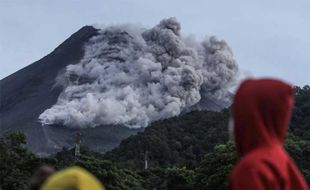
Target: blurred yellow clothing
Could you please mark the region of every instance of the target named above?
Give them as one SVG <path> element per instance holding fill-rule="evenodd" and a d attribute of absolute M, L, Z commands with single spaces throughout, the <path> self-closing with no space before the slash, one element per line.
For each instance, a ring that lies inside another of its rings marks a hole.
<path fill-rule="evenodd" d="M 45 183 L 42 187 L 42 190 L 105 190 L 105 189 L 101 184 L 96 178 L 96 177 L 84 169 L 74 166 L 61 171 L 50 177 Z"/>

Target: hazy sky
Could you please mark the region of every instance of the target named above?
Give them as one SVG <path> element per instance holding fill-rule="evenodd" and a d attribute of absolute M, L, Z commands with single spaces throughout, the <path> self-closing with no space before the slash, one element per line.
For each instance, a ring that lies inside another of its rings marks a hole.
<path fill-rule="evenodd" d="M 232 48 L 243 76 L 271 76 L 283 79 L 299 85 L 310 84 L 310 0 L 261 0 L 257 1 L 243 0 L 151 0 L 52 0 L 0 0 L 0 79 L 5 77 L 41 58 L 50 52 L 73 33 L 84 25 L 101 24 L 138 23 L 150 28 L 162 19 L 174 16 L 181 22 L 183 35 L 195 35 L 198 39 L 208 35 L 215 35 L 226 40 Z"/>

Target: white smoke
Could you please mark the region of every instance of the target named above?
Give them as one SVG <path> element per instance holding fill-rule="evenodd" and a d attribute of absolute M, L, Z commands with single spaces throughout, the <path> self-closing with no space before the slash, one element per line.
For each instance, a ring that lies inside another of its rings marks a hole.
<path fill-rule="evenodd" d="M 85 54 L 83 59 L 77 64 L 67 66 L 65 72 L 58 77 L 57 82 L 63 86 L 63 90 L 56 104 L 42 113 L 39 118 L 43 125 L 60 124 L 73 128 L 83 128 L 111 124 L 115 125 L 120 124 L 132 128 L 146 127 L 152 121 L 176 116 L 187 110 L 201 110 L 208 109 L 209 101 L 226 101 L 229 85 L 236 77 L 238 69 L 231 50 L 225 42 L 212 37 L 200 42 L 183 38 L 180 33 L 181 25 L 174 17 L 162 21 L 152 29 L 144 29 L 129 25 L 108 27 L 100 30 L 99 34 L 89 40 L 85 46 Z"/>

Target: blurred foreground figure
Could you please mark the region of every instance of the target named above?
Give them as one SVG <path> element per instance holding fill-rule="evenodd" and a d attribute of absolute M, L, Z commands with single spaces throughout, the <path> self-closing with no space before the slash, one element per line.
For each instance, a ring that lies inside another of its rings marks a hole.
<path fill-rule="evenodd" d="M 230 190 L 309 190 L 303 177 L 283 147 L 285 136 L 290 119 L 294 100 L 294 92 L 291 86 L 280 81 L 269 79 L 261 79 L 259 80 L 247 80 L 241 84 L 235 96 L 233 106 L 233 130 L 236 147 L 241 159 L 232 172 L 229 180 Z"/>
<path fill-rule="evenodd" d="M 84 169 L 75 166 L 61 171 L 52 176 L 47 180 L 45 184 L 43 184 L 42 190 L 105 190 L 105 189 L 101 184 L 96 178 L 96 177 Z"/>
<path fill-rule="evenodd" d="M 52 175 L 55 171 L 54 169 L 49 166 L 45 165 L 43 165 L 35 172 L 30 180 L 29 186 L 29 190 L 39 190 L 42 185 L 46 180 L 48 177 Z"/>

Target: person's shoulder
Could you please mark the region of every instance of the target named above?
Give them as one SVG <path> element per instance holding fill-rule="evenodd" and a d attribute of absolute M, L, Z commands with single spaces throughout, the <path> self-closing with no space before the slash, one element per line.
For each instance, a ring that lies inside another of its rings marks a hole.
<path fill-rule="evenodd" d="M 237 163 L 232 172 L 232 176 L 238 177 L 246 175 L 257 175 L 264 176 L 267 178 L 273 178 L 273 174 L 270 168 L 270 165 L 274 165 L 275 169 L 277 164 L 274 163 L 274 159 L 270 158 L 268 154 L 268 153 L 261 154 L 259 151 L 253 151 L 253 152 L 247 155 L 240 159 L 241 160 Z"/>
<path fill-rule="evenodd" d="M 278 176 L 275 176 L 275 172 L 280 171 L 279 168 L 280 168 L 285 164 L 287 163 L 287 157 L 279 154 L 283 153 L 272 149 L 268 150 L 264 149 L 263 151 L 260 150 L 254 151 L 246 155 L 242 158 L 240 160 L 236 165 L 233 170 L 231 174 L 231 177 L 238 178 L 241 176 L 259 176 L 264 178 L 267 180 L 273 180 Z"/>
<path fill-rule="evenodd" d="M 258 170 L 261 166 L 263 162 L 262 163 L 262 158 L 259 158 L 252 155 L 247 155 L 239 160 L 237 164 L 235 166 L 233 170 L 233 173 L 236 175 L 240 173 L 244 173 L 245 171 L 249 171 Z"/>
<path fill-rule="evenodd" d="M 229 182 L 230 186 L 234 189 L 256 189 L 263 184 L 274 184 L 276 180 L 277 176 L 275 176 L 272 169 L 266 164 L 268 161 L 265 156 L 257 155 L 253 154 L 249 154 L 241 159 L 236 165 L 232 171 L 232 172 L 229 178 Z"/>

